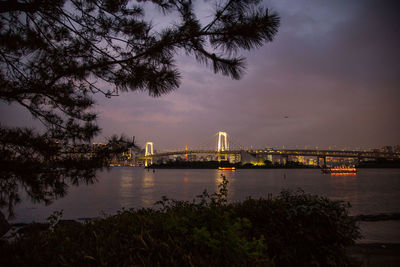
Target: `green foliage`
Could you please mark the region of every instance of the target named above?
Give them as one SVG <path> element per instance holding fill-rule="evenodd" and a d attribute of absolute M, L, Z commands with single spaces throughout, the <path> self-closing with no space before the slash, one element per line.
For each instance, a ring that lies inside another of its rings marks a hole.
<path fill-rule="evenodd" d="M 61 211 L 56 211 L 47 218 L 47 220 L 49 224 L 49 230 L 52 231 L 54 230 L 54 228 L 60 220 L 63 215 L 63 210 L 59 210 Z"/>
<path fill-rule="evenodd" d="M 349 204 L 341 201 L 332 201 L 327 198 L 314 195 L 306 194 L 302 191 L 293 192 L 289 191 L 284 191 L 275 198 L 261 199 L 248 199 L 239 203 L 232 204 L 232 207 L 237 217 L 246 217 L 252 222 L 253 226 L 251 235 L 258 236 L 263 235 L 267 240 L 267 244 L 274 244 L 268 246 L 268 254 L 273 257 L 278 266 L 347 266 L 351 264 L 350 260 L 345 254 L 345 247 L 354 244 L 355 240 L 361 237 L 355 221 L 349 216 L 348 212 Z"/>
<path fill-rule="evenodd" d="M 206 191 L 191 202 L 171 200 L 165 197 L 157 203 L 160 208 L 156 209 L 122 210 L 115 215 L 81 224 L 57 224 L 53 231 L 46 231 L 23 237 L 10 244 L 3 244 L 0 248 L 5 256 L 0 259 L 0 264 L 8 265 L 87 266 L 230 266 L 352 266 L 351 261 L 344 252 L 344 247 L 353 244 L 359 233 L 354 221 L 349 218 L 347 211 L 348 205 L 322 197 L 309 195 L 302 192 L 282 192 L 278 197 L 256 200 L 252 199 L 232 204 L 226 203 L 228 182 L 224 176 L 218 192 L 210 195 Z"/>

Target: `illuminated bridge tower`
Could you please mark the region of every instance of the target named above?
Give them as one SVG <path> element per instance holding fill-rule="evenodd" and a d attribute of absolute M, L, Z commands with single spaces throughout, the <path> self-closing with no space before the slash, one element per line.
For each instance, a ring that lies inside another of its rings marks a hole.
<path fill-rule="evenodd" d="M 146 142 L 145 149 L 145 166 L 151 165 L 153 163 L 153 159 L 152 155 L 154 154 L 153 146 L 153 142 Z"/>
<path fill-rule="evenodd" d="M 218 132 L 218 138 L 217 151 L 218 161 L 224 160 L 228 160 L 227 155 L 227 153 L 223 153 L 224 151 L 228 151 L 229 149 L 227 137 L 227 133 L 225 132 L 220 132 L 222 131 Z"/>

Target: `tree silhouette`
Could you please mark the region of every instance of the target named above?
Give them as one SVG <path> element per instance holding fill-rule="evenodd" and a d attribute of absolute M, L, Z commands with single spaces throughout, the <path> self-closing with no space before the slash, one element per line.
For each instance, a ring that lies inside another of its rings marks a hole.
<path fill-rule="evenodd" d="M 139 0 L 135 1 L 121 0 L 76 0 L 62 1 L 40 0 L 9 0 L 0 2 L 0 99 L 7 103 L 17 103 L 25 108 L 44 125 L 45 131 L 23 128 L 11 128 L 0 124 L 0 190 L 0 207 L 8 206 L 10 212 L 19 199 L 17 187 L 22 186 L 34 200 L 48 202 L 56 197 L 64 195 L 68 182 L 92 181 L 96 170 L 108 162 L 112 151 L 123 149 L 135 145 L 123 138 L 111 140 L 109 145 L 95 152 L 91 151 L 89 142 L 100 130 L 96 123 L 97 115 L 90 110 L 94 106 L 93 95 L 99 93 L 110 98 L 120 92 L 142 90 L 155 97 L 169 92 L 179 87 L 180 74 L 173 57 L 180 52 L 193 56 L 197 61 L 210 67 L 217 73 L 239 79 L 243 74 L 245 59 L 237 54 L 240 49 L 250 50 L 272 40 L 279 25 L 279 17 L 261 6 L 260 0 L 232 0 L 216 2 L 214 14 L 203 21 L 197 18 L 192 0 Z M 156 6 L 163 16 L 174 16 L 175 24 L 156 30 L 144 15 L 143 4 Z"/>

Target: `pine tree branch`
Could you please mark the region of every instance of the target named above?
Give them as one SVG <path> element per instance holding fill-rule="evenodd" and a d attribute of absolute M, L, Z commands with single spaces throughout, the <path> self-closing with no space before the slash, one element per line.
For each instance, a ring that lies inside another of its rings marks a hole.
<path fill-rule="evenodd" d="M 30 13 L 34 13 L 39 10 L 40 6 L 40 4 L 44 1 L 40 0 L 33 0 L 32 2 L 28 3 L 22 3 L 17 1 L 19 0 L 9 0 L 7 1 L 1 1 L 0 4 L 0 13 L 5 13 L 19 11 Z"/>
<path fill-rule="evenodd" d="M 233 1 L 234 0 L 229 0 L 229 1 L 225 6 L 219 13 L 218 11 L 213 21 L 211 22 L 202 29 L 203 32 L 207 32 L 221 17 L 229 7 Z"/>

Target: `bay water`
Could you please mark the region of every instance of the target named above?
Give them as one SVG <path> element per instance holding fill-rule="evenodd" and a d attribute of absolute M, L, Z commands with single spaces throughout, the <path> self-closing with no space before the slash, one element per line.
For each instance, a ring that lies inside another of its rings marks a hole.
<path fill-rule="evenodd" d="M 283 190 L 302 190 L 307 193 L 325 196 L 331 199 L 348 201 L 352 206 L 350 210 L 351 215 L 387 213 L 400 213 L 400 169 L 360 169 L 356 175 L 334 175 L 324 174 L 318 169 L 239 169 L 235 171 L 223 171 L 211 169 L 163 169 L 149 170 L 141 168 L 123 167 L 116 167 L 97 173 L 97 182 L 89 185 L 70 186 L 65 197 L 57 200 L 48 206 L 33 203 L 25 196 L 22 202 L 15 207 L 16 217 L 10 221 L 28 223 L 33 221 L 42 222 L 55 211 L 63 210 L 63 219 L 78 219 L 96 217 L 113 214 L 118 210 L 125 208 L 155 207 L 154 203 L 164 196 L 179 200 L 191 200 L 206 190 L 210 193 L 216 192 L 219 184 L 222 180 L 221 175 L 225 175 L 229 182 L 228 189 L 228 201 L 239 201 L 250 197 L 255 198 L 278 194 Z M 361 227 L 364 237 L 360 242 L 400 243 L 400 221 L 383 221 L 381 222 L 362 222 Z"/>

